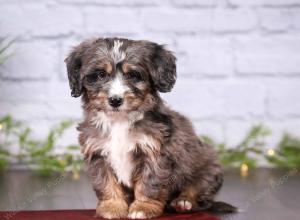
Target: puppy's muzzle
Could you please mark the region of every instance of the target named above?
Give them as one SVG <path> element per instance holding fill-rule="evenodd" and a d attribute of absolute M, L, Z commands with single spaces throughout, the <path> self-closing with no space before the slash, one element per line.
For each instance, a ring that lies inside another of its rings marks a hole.
<path fill-rule="evenodd" d="M 111 97 L 108 99 L 109 105 L 115 108 L 120 107 L 123 103 L 123 98 L 122 98 L 118 96 L 115 96 Z"/>

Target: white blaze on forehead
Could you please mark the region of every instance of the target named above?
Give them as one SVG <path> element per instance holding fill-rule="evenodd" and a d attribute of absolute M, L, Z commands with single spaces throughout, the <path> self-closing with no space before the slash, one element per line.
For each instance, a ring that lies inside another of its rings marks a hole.
<path fill-rule="evenodd" d="M 121 51 L 121 47 L 123 44 L 123 42 L 119 40 L 115 40 L 114 43 L 113 48 L 112 46 L 111 56 L 115 63 L 117 64 L 117 63 L 122 61 L 123 59 L 124 61 L 125 56 L 125 52 L 123 51 Z"/>
<path fill-rule="evenodd" d="M 119 74 L 118 73 L 112 82 L 111 85 L 109 92 L 109 95 L 112 96 L 123 96 L 124 94 L 128 89 L 129 88 L 125 85 L 121 75 Z"/>

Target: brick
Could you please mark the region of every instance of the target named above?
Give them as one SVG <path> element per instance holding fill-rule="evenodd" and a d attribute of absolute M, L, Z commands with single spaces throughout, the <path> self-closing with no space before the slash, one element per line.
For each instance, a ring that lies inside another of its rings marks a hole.
<path fill-rule="evenodd" d="M 3 32 L 12 36 L 19 36 L 19 38 L 23 38 L 27 37 L 31 35 L 36 36 L 56 36 L 65 35 L 73 33 L 81 32 L 83 28 L 83 18 L 82 14 L 78 8 L 74 7 L 65 7 L 52 4 L 45 5 L 47 4 L 25 3 L 27 4 L 14 4 L 4 5 L 0 7 L 0 21 L 1 19 L 0 27 Z"/>
<path fill-rule="evenodd" d="M 42 119 L 48 115 L 51 115 L 51 112 L 49 108 L 47 108 L 46 104 L 42 103 L 36 103 L 28 102 L 24 103 L 16 102 L 1 102 L 0 115 L 5 115 L 9 114 L 13 116 L 16 120 L 23 120 L 21 121 L 27 120 Z"/>
<path fill-rule="evenodd" d="M 227 120 L 225 123 L 225 142 L 227 146 L 227 148 L 234 148 L 239 144 L 241 143 L 244 138 L 251 128 L 253 126 L 257 124 L 259 122 L 256 120 L 252 120 L 254 119 L 248 120 L 242 120 L 230 119 L 232 120 Z"/>
<path fill-rule="evenodd" d="M 279 145 L 278 144 L 282 138 L 283 135 L 287 133 L 295 137 L 300 137 L 300 129 L 299 131 L 300 123 L 300 119 L 298 118 L 288 118 L 284 119 L 277 120 L 271 119 L 273 120 L 268 119 L 263 121 L 264 124 L 271 129 L 272 133 L 266 140 L 267 146 L 269 146 L 269 148 L 274 148 Z"/>
<path fill-rule="evenodd" d="M 224 141 L 224 131 L 223 126 L 221 122 L 210 121 L 206 120 L 196 120 L 198 121 L 192 120 L 193 124 L 196 130 L 196 132 L 200 137 L 200 135 L 203 136 L 204 135 L 209 137 L 213 139 L 215 142 L 220 143 Z"/>
<path fill-rule="evenodd" d="M 234 72 L 233 65 L 233 54 L 231 41 L 230 39 L 214 38 L 179 38 L 177 40 L 178 64 L 177 62 L 178 70 L 178 74 L 192 74 L 196 76 L 206 75 L 209 76 L 224 76 L 229 75 Z"/>
<path fill-rule="evenodd" d="M 205 82 L 200 80 L 192 79 L 187 80 L 179 79 L 172 93 L 163 94 L 163 96 L 166 100 L 174 109 L 179 111 L 194 119 L 212 119 L 234 117 L 244 118 L 263 115 L 265 111 L 264 106 L 265 97 L 266 95 L 264 86 L 256 83 L 238 82 L 233 83 L 221 81 Z"/>
<path fill-rule="evenodd" d="M 212 10 L 208 9 L 200 10 L 180 10 L 176 9 L 170 10 L 165 9 L 165 10 L 162 9 L 158 10 L 147 10 L 143 11 L 142 15 L 142 19 L 145 26 L 148 30 L 162 32 L 169 32 L 184 33 L 188 32 L 191 33 L 207 31 L 211 30 L 212 22 Z"/>
<path fill-rule="evenodd" d="M 237 82 L 228 83 L 222 87 L 220 84 L 220 93 L 222 94 L 220 98 L 224 103 L 222 108 L 223 114 L 227 117 L 245 118 L 254 117 L 259 117 L 264 115 L 265 111 L 265 107 L 264 107 L 266 96 L 265 86 L 259 83 L 251 82 L 243 82 L 235 81 Z"/>
<path fill-rule="evenodd" d="M 69 83 L 66 81 L 52 81 L 52 82 L 48 84 L 47 91 L 47 99 L 45 100 L 47 104 L 53 111 L 52 117 L 56 118 L 60 118 L 67 119 L 65 118 L 81 119 L 82 117 L 81 100 L 80 98 L 75 98 L 71 97 L 71 91 L 69 87 Z"/>
<path fill-rule="evenodd" d="M 56 42 L 48 41 L 43 41 L 34 41 L 18 43 L 14 43 L 14 48 L 11 50 L 14 52 L 12 57 L 6 62 L 3 68 L 2 76 L 6 78 L 13 79 L 49 79 L 53 76 L 58 73 L 58 48 Z"/>
<path fill-rule="evenodd" d="M 257 17 L 251 9 L 229 9 L 219 8 L 214 12 L 213 23 L 213 30 L 217 32 L 232 32 L 249 31 L 253 30 L 257 27 L 258 23 Z"/>
<path fill-rule="evenodd" d="M 286 31 L 291 27 L 292 23 L 292 16 L 289 10 L 285 9 L 268 9 L 264 8 L 259 10 L 259 15 L 260 23 L 262 28 L 268 31 Z"/>
<path fill-rule="evenodd" d="M 277 37 L 269 38 L 271 37 L 261 38 L 259 37 L 255 38 L 247 37 L 245 38 L 241 38 L 237 41 L 236 46 L 236 50 L 235 54 L 236 60 L 236 69 L 239 74 L 246 74 L 250 75 L 257 74 L 269 74 L 267 75 L 276 74 L 300 74 L 300 46 L 299 42 L 300 38 L 296 37 Z"/>
<path fill-rule="evenodd" d="M 165 34 L 163 35 L 162 35 L 158 33 L 152 33 L 142 32 L 144 33 L 139 33 L 135 35 L 132 39 L 141 40 L 147 40 L 160 44 L 165 45 L 166 48 L 170 50 L 174 51 L 176 46 L 174 45 L 176 44 L 175 41 L 176 41 L 174 36 Z"/>
<path fill-rule="evenodd" d="M 172 1 L 174 5 L 182 7 L 215 7 L 217 4 L 217 0 L 184 0 L 186 1 L 178 0 L 174 0 Z"/>
<path fill-rule="evenodd" d="M 87 5 L 90 4 L 106 6 L 126 6 L 130 7 L 135 6 L 154 6 L 158 4 L 159 2 L 159 0 L 150 0 L 152 1 L 146 0 L 113 0 L 115 1 L 107 0 L 100 0 L 102 1 L 96 0 L 59 0 L 60 2 L 65 3 L 69 3 L 73 4 L 75 3 Z"/>
<path fill-rule="evenodd" d="M 71 118 L 79 119 L 82 115 L 81 111 L 80 102 L 71 101 L 67 102 L 65 101 L 63 102 L 6 102 L 0 102 L 1 109 L 0 110 L 0 115 L 5 115 L 9 114 L 18 120 L 36 120 L 45 119 L 50 120 L 57 119 L 61 120 Z"/>
<path fill-rule="evenodd" d="M 269 83 L 268 90 L 268 97 L 267 108 L 268 112 L 271 116 L 279 118 L 288 117 L 300 117 L 300 82 L 299 80 L 295 80 L 279 81 L 280 80 Z"/>
<path fill-rule="evenodd" d="M 282 137 L 283 133 L 288 133 L 296 137 L 300 137 L 300 132 L 299 128 L 300 124 L 300 119 L 292 119 L 278 120 L 263 118 L 265 119 L 236 120 L 227 120 L 225 123 L 225 141 L 230 148 L 236 146 L 243 140 L 245 136 L 254 125 L 262 124 L 266 127 L 271 130 L 271 135 L 267 136 L 264 140 L 266 144 L 265 150 L 271 148 L 276 148 Z"/>
<path fill-rule="evenodd" d="M 300 30 L 300 9 L 298 8 L 293 8 L 293 10 L 290 10 L 290 13 L 292 17 L 292 27 L 296 29 L 296 30 Z"/>
<path fill-rule="evenodd" d="M 300 0 L 228 0 L 230 4 L 238 6 L 274 6 L 283 6 L 296 5 L 300 5 Z"/>
<path fill-rule="evenodd" d="M 19 0 L 18 0 L 0 0 L 0 3 L 3 4 L 19 4 L 23 2 Z M 57 0 L 43 0 L 43 3 L 52 4 Z M 27 0 L 26 3 L 33 3 L 36 1 L 34 0 Z"/>
<path fill-rule="evenodd" d="M 58 101 L 62 102 L 67 101 L 65 102 L 71 101 L 80 102 L 80 98 L 76 99 L 72 97 L 71 96 L 71 90 L 70 90 L 68 81 L 55 81 L 53 82 L 48 84 L 47 90 L 47 100 L 54 101 Z"/>
<path fill-rule="evenodd" d="M 0 101 L 7 102 L 56 102 L 54 101 L 62 102 L 67 101 L 65 102 L 71 101 L 80 102 L 80 99 L 75 99 L 71 97 L 69 85 L 67 81 L 54 81 L 49 82 L 39 81 L 32 81 L 34 82 L 28 81 L 0 81 Z"/>
<path fill-rule="evenodd" d="M 86 18 L 86 29 L 89 34 L 95 34 L 112 33 L 116 34 L 123 33 L 135 33 L 142 28 L 141 24 L 139 21 L 137 10 L 133 9 L 131 10 L 127 10 L 123 8 L 118 8 L 101 10 L 103 9 L 96 7 L 87 7 L 84 11 Z"/>
<path fill-rule="evenodd" d="M 30 127 L 32 130 L 32 136 L 37 139 L 41 140 L 45 140 L 50 130 L 51 129 L 59 125 L 61 121 L 62 120 L 33 120 L 29 121 L 26 121 L 26 125 Z M 63 151 L 65 146 L 72 144 L 78 144 L 77 138 L 78 134 L 77 130 L 76 129 L 76 123 L 73 125 L 64 132 L 63 136 L 58 139 L 56 143 L 56 148 L 58 148 L 59 152 Z"/>
<path fill-rule="evenodd" d="M 222 101 L 218 98 L 220 94 L 218 92 L 215 88 L 215 84 L 208 84 L 204 83 L 199 80 L 191 79 L 184 79 L 179 77 L 172 92 L 168 93 L 162 94 L 162 96 L 170 105 L 173 109 L 180 112 L 193 119 L 204 119 L 216 117 L 222 115 Z M 213 102 L 210 100 L 214 100 Z"/>
<path fill-rule="evenodd" d="M 67 119 L 69 118 L 74 119 L 78 119 L 76 120 L 82 119 L 82 112 L 80 99 L 71 99 L 71 98 L 67 100 L 69 101 L 53 101 L 49 103 L 48 104 L 48 105 L 51 110 L 51 115 L 47 115 L 50 119 L 53 118 Z"/>
<path fill-rule="evenodd" d="M 48 87 L 48 83 L 43 81 L 36 81 L 32 82 L 28 81 L 0 81 L 0 101 L 5 102 L 41 102 L 47 98 Z"/>

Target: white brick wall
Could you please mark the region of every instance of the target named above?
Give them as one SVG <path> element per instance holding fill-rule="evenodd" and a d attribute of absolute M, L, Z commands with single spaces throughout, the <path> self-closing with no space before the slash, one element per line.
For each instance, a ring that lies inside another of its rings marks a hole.
<path fill-rule="evenodd" d="M 254 122 L 264 122 L 274 130 L 274 135 L 268 142 L 274 144 L 284 130 L 300 136 L 300 0 L 116 0 L 44 0 L 40 1 L 0 0 L 0 36 L 18 37 L 13 50 L 15 54 L 0 71 L 0 115 L 9 113 L 19 119 L 27 121 L 36 131 L 38 136 L 44 134 L 50 125 L 62 119 L 69 118 L 80 119 L 81 112 L 79 99 L 70 98 L 65 66 L 63 61 L 71 47 L 86 38 L 93 36 L 120 36 L 138 39 L 146 39 L 169 45 L 170 49 L 176 53 L 178 60 L 178 81 L 173 92 L 163 96 L 171 106 L 187 115 L 192 119 L 199 134 L 207 134 L 219 141 L 237 142 Z M 73 137 L 66 141 L 75 142 L 75 128 L 68 137 Z"/>

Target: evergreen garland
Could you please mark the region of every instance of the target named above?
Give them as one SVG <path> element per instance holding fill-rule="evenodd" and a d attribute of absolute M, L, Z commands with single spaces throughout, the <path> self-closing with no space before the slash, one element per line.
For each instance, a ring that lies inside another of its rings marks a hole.
<path fill-rule="evenodd" d="M 42 175 L 51 175 L 57 173 L 63 173 L 69 171 L 73 173 L 74 178 L 79 178 L 79 172 L 83 167 L 82 158 L 80 152 L 80 148 L 77 144 L 66 146 L 60 146 L 60 148 L 67 149 L 61 154 L 56 153 L 57 141 L 62 137 L 64 133 L 74 123 L 71 121 L 63 121 L 53 128 L 49 130 L 48 134 L 45 138 L 40 140 L 32 138 L 32 134 L 31 129 L 27 127 L 22 123 L 15 120 L 10 116 L 6 116 L 0 119 L 0 170 L 5 170 L 13 163 L 20 163 L 27 166 L 28 169 L 33 170 Z M 257 167 L 257 157 L 264 157 L 272 166 L 277 167 L 291 169 L 296 169 L 300 168 L 300 140 L 285 133 L 276 148 L 265 149 L 266 145 L 264 139 L 271 134 L 270 130 L 261 124 L 252 127 L 241 142 L 236 146 L 228 146 L 224 143 L 216 143 L 210 138 L 206 136 L 199 137 L 204 141 L 216 147 L 221 163 L 226 167 L 240 167 L 242 175 L 247 175 L 248 169 Z M 13 153 L 8 149 L 13 146 L 18 146 L 20 151 Z"/>

